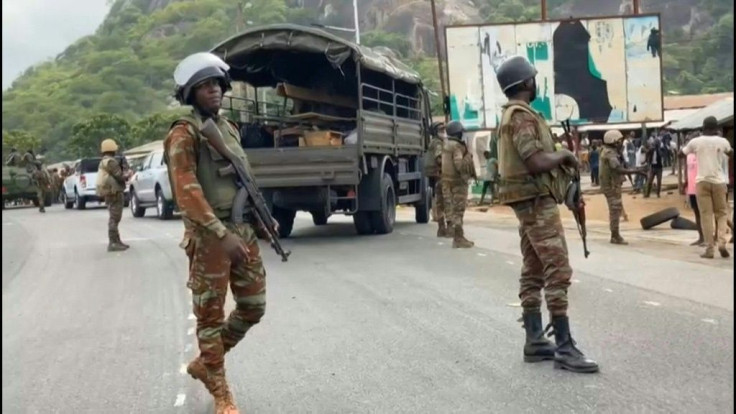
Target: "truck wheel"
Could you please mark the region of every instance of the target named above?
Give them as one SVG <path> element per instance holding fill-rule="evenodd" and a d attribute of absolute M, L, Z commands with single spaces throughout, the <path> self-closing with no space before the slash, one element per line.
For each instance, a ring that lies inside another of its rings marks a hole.
<path fill-rule="evenodd" d="M 73 208 L 73 201 L 69 200 L 65 189 L 63 189 L 62 192 L 61 196 L 60 196 L 62 204 L 64 205 L 65 209 L 69 209 Z"/>
<path fill-rule="evenodd" d="M 393 182 L 390 175 L 384 172 L 381 182 L 381 211 L 370 212 L 372 226 L 377 234 L 388 234 L 392 232 L 395 221 L 396 213 L 396 199 Z"/>
<path fill-rule="evenodd" d="M 697 231 L 698 229 L 697 224 L 690 220 L 680 216 L 673 218 L 670 223 L 671 229 L 684 230 L 693 230 Z"/>
<path fill-rule="evenodd" d="M 86 201 L 83 197 L 79 195 L 76 189 L 75 190 L 74 207 L 78 210 L 84 210 L 86 207 Z"/>
<path fill-rule="evenodd" d="M 35 198 L 31 200 L 34 207 L 39 207 L 40 204 L 38 198 Z"/>
<path fill-rule="evenodd" d="M 326 225 L 329 217 L 326 212 L 314 212 L 314 210 L 311 214 L 313 219 L 313 223 L 317 226 L 319 226 Z"/>
<path fill-rule="evenodd" d="M 420 202 L 415 205 L 415 221 L 421 224 L 425 224 L 429 222 L 431 216 L 432 204 L 432 190 L 428 185 L 424 196 L 424 200 Z"/>
<path fill-rule="evenodd" d="M 679 211 L 676 207 L 672 207 L 660 211 L 642 218 L 640 221 L 641 226 L 644 230 L 648 230 L 656 226 L 665 222 L 673 219 L 679 216 Z"/>
<path fill-rule="evenodd" d="M 173 214 L 173 210 L 170 203 L 166 201 L 164 195 L 159 188 L 156 192 L 156 197 L 157 203 L 156 207 L 157 217 L 161 220 L 167 220 L 172 218 Z"/>
<path fill-rule="evenodd" d="M 140 203 L 138 198 L 137 197 L 137 196 L 133 190 L 131 190 L 131 201 L 130 206 L 133 217 L 139 218 L 144 217 L 145 213 L 145 208 L 140 207 Z"/>
<path fill-rule="evenodd" d="M 273 216 L 279 224 L 279 238 L 288 238 L 292 232 L 296 211 L 292 210 L 279 208 L 274 206 L 273 211 Z"/>
<path fill-rule="evenodd" d="M 361 235 L 369 235 L 375 233 L 371 222 L 371 218 L 369 212 L 365 212 L 357 211 L 353 216 L 354 225 L 358 234 Z"/>

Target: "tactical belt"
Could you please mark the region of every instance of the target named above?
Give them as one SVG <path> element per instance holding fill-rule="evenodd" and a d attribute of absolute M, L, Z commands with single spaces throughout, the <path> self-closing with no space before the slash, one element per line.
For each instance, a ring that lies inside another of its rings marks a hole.
<path fill-rule="evenodd" d="M 218 209 L 214 211 L 215 216 L 222 221 L 229 222 L 231 221 L 231 210 L 226 210 Z M 246 208 L 243 218 L 243 223 L 255 223 L 255 217 L 251 209 Z"/>

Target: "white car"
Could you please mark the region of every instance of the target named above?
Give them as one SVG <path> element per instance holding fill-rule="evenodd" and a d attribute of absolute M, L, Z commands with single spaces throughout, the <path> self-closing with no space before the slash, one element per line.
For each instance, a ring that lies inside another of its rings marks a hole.
<path fill-rule="evenodd" d="M 163 220 L 170 219 L 177 208 L 173 198 L 168 175 L 168 170 L 163 158 L 164 151 L 162 149 L 153 151 L 147 156 L 130 181 L 128 187 L 131 199 L 130 206 L 132 215 L 139 218 L 144 216 L 147 208 L 156 207 L 156 216 Z"/>
<path fill-rule="evenodd" d="M 88 202 L 96 202 L 101 203 L 105 202 L 96 193 L 96 182 L 99 164 L 102 158 L 86 158 L 80 159 L 74 162 L 73 174 L 67 177 L 64 181 L 60 197 L 66 209 L 70 209 L 74 208 L 78 210 L 84 210 Z M 125 206 L 128 207 L 129 195 L 126 187 L 125 196 Z"/>

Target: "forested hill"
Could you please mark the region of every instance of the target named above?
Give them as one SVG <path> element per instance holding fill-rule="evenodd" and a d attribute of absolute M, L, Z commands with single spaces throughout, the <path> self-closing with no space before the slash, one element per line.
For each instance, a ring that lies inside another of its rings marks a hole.
<path fill-rule="evenodd" d="M 180 59 L 192 52 L 205 50 L 250 26 L 281 22 L 352 27 L 352 0 L 116 0 L 104 21 L 94 34 L 78 40 L 54 59 L 30 68 L 2 94 L 3 151 L 10 145 L 33 145 L 55 160 L 93 153 L 101 134 L 115 135 L 126 148 L 163 137 L 174 106 L 172 71 Z M 671 94 L 707 93 L 733 90 L 733 3 L 727 0 L 641 0 L 641 12 L 658 12 L 662 14 L 665 91 Z M 407 62 L 424 75 L 430 88 L 436 90 L 438 84 L 429 1 L 403 0 L 359 0 L 362 44 L 388 46 L 399 52 Z M 437 0 L 441 20 L 444 24 L 468 22 L 504 22 L 540 19 L 539 0 Z M 549 18 L 631 13 L 631 0 L 548 0 Z"/>

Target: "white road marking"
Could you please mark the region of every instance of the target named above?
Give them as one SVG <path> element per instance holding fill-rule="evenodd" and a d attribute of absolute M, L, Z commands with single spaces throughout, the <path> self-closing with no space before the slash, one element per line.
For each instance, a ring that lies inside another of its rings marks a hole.
<path fill-rule="evenodd" d="M 190 313 L 187 319 L 190 320 L 194 320 L 195 318 L 195 316 L 191 313 Z"/>
<path fill-rule="evenodd" d="M 648 305 L 656 307 L 661 306 L 661 304 L 657 302 L 651 301 L 644 301 L 643 303 Z"/>
<path fill-rule="evenodd" d="M 187 364 L 181 364 L 179 372 L 181 373 L 179 374 L 186 374 Z"/>
<path fill-rule="evenodd" d="M 192 344 L 187 344 L 184 349 L 185 353 L 187 353 L 191 351 L 193 347 Z"/>
<path fill-rule="evenodd" d="M 603 290 L 610 293 L 611 293 L 614 291 L 612 290 L 607 288 L 605 289 Z"/>
<path fill-rule="evenodd" d="M 174 404 L 174 407 L 179 407 L 183 405 L 185 401 L 186 395 L 182 393 L 179 393 L 176 398 L 176 400 Z"/>
<path fill-rule="evenodd" d="M 510 265 L 514 265 L 514 262 L 510 261 L 506 261 L 506 263 Z"/>
<path fill-rule="evenodd" d="M 486 257 L 487 255 L 488 254 L 481 253 L 477 253 L 478 256 L 482 257 Z"/>
<path fill-rule="evenodd" d="M 512 307 L 521 307 L 521 303 L 520 302 L 518 303 L 511 303 L 507 304 L 507 306 Z"/>
<path fill-rule="evenodd" d="M 443 242 L 438 242 L 437 244 L 441 246 L 445 245 L 444 244 Z"/>
<path fill-rule="evenodd" d="M 578 279 L 572 279 L 571 282 L 574 283 L 579 283 L 582 282 Z"/>
<path fill-rule="evenodd" d="M 187 334 L 187 335 L 191 336 L 194 332 L 195 330 L 196 329 L 192 327 L 188 329 Z"/>
<path fill-rule="evenodd" d="M 707 318 L 705 319 L 701 319 L 702 321 L 703 322 L 715 325 L 719 324 L 713 319 Z"/>

